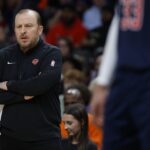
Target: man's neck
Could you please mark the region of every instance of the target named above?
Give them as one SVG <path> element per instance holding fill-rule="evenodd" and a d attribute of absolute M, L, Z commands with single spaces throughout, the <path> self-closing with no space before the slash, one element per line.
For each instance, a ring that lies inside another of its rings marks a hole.
<path fill-rule="evenodd" d="M 39 37 L 36 42 L 32 45 L 29 47 L 24 48 L 26 47 L 23 48 L 22 46 L 21 51 L 24 53 L 28 52 L 28 51 L 36 46 L 39 41 Z"/>

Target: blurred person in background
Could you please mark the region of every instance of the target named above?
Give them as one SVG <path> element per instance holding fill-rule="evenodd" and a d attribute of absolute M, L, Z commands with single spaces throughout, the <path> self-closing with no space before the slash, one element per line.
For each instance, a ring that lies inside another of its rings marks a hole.
<path fill-rule="evenodd" d="M 64 59 L 73 57 L 73 53 L 74 49 L 73 45 L 70 39 L 66 37 L 62 37 L 58 39 L 58 41 L 57 45 L 60 49 L 62 54 L 62 58 L 64 61 Z"/>
<path fill-rule="evenodd" d="M 65 37 L 65 36 L 69 38 L 72 42 L 75 47 L 80 47 L 82 43 L 82 42 L 87 35 L 87 30 L 83 25 L 82 21 L 78 16 L 76 10 L 73 5 L 69 4 L 66 4 L 62 6 L 62 9 L 57 21 L 54 26 L 49 28 L 48 33 L 46 35 L 46 41 L 49 43 L 56 45 L 60 37 Z"/>
<path fill-rule="evenodd" d="M 85 108 L 84 105 L 77 103 L 76 104 L 72 104 L 66 107 L 64 113 L 64 114 L 62 118 L 64 123 L 65 129 L 66 130 L 68 134 L 68 138 L 64 139 L 63 139 L 62 143 L 63 147 L 64 150 L 97 150 L 97 146 L 91 141 L 90 140 L 88 136 L 88 116 Z"/>
<path fill-rule="evenodd" d="M 102 47 L 103 47 L 105 43 L 106 37 L 111 20 L 112 20 L 113 12 L 111 8 L 106 2 L 105 0 L 92 0 L 91 8 L 90 6 L 83 14 L 83 21 L 84 25 L 88 30 L 87 38 L 84 40 L 83 45 L 83 46 L 87 48 L 90 53 L 93 54 L 97 48 Z"/>
<path fill-rule="evenodd" d="M 103 5 L 104 5 L 104 0 L 92 0 L 92 4 L 91 7 L 86 10 L 83 15 L 83 22 L 85 26 L 89 31 L 97 28 L 102 26 L 103 22 L 102 24 L 102 14 L 101 10 Z"/>
<path fill-rule="evenodd" d="M 68 88 L 70 86 L 74 84 L 79 84 L 77 83 L 85 85 L 86 81 L 85 83 L 85 76 L 83 72 L 77 69 L 69 69 L 71 70 L 67 70 L 64 74 L 63 81 L 64 86 L 64 90 Z"/>
<path fill-rule="evenodd" d="M 16 13 L 22 6 L 22 4 L 24 0 L 5 0 L 3 3 L 3 9 L 4 9 L 3 13 L 7 26 L 8 24 L 8 30 L 9 28 L 8 33 L 9 37 L 12 42 L 14 40 L 13 33 L 14 35 L 13 28 L 13 21 L 15 20 L 13 20 Z"/>
<path fill-rule="evenodd" d="M 91 93 L 87 87 L 87 86 L 80 83 L 76 84 L 73 84 L 68 87 L 64 92 L 64 110 L 65 110 L 67 106 L 78 103 L 83 104 L 88 114 L 88 124 L 89 122 L 88 131 L 88 135 L 90 140 L 94 142 L 97 146 L 98 150 L 102 149 L 101 148 L 102 138 L 102 129 L 97 127 L 93 122 L 93 117 L 91 113 L 90 112 L 89 104 L 91 99 Z M 62 137 L 63 139 L 68 137 L 68 135 L 65 129 L 64 123 L 62 121 L 61 124 L 61 131 Z"/>
<path fill-rule="evenodd" d="M 1 49 L 8 45 L 9 44 L 9 40 L 7 34 L 7 26 L 5 25 L 0 25 L 0 49 Z"/>
<path fill-rule="evenodd" d="M 91 98 L 91 93 L 87 87 L 87 86 L 81 83 L 76 83 L 75 85 L 75 83 L 71 85 L 64 91 L 64 106 L 66 107 L 68 105 L 75 103 L 81 103 L 85 105 L 87 111 L 89 112 L 89 105 Z"/>
<path fill-rule="evenodd" d="M 150 69 L 149 48 L 150 50 L 149 35 L 150 30 L 149 26 L 150 24 L 149 13 L 150 5 L 150 1 L 146 0 L 142 0 L 130 1 L 119 0 L 118 2 L 116 15 L 112 24 L 111 32 L 108 37 L 108 45 L 106 44 L 106 50 L 109 57 L 105 57 L 102 62 L 102 64 L 106 64 L 106 58 L 111 58 L 115 61 L 107 61 L 107 66 L 111 65 L 113 68 L 110 72 L 107 70 L 111 68 L 109 67 L 105 69 L 105 73 L 109 73 L 109 78 L 105 78 L 105 80 L 102 80 L 104 73 L 104 67 L 101 65 L 99 76 L 97 81 L 99 86 L 96 89 L 92 104 L 93 109 L 93 113 L 98 123 L 100 115 L 99 112 L 100 101 L 105 101 L 104 126 L 104 133 L 103 150 L 134 150 L 132 149 L 141 150 L 150 150 L 150 108 L 149 110 L 150 102 L 150 87 L 149 83 L 150 77 Z M 105 94 L 109 91 L 109 95 Z"/>

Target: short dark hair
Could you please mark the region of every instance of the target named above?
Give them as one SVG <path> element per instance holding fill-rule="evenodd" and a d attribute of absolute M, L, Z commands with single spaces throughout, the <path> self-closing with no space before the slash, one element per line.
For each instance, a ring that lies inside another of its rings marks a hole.
<path fill-rule="evenodd" d="M 42 20 L 40 15 L 36 10 L 28 9 L 22 9 L 18 11 L 16 15 L 25 13 L 31 11 L 35 13 L 37 19 L 37 23 L 40 25 L 42 25 Z"/>

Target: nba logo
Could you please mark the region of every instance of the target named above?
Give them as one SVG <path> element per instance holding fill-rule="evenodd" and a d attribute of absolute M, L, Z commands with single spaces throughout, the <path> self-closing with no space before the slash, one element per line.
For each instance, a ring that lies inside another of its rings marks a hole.
<path fill-rule="evenodd" d="M 52 60 L 50 65 L 53 67 L 55 66 L 55 62 L 56 61 Z"/>
<path fill-rule="evenodd" d="M 32 62 L 33 65 L 37 65 L 39 61 L 38 59 L 33 59 Z"/>

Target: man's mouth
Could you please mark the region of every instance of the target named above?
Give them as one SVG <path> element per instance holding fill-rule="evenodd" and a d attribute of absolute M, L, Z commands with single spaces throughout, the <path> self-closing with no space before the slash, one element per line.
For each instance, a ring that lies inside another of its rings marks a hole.
<path fill-rule="evenodd" d="M 27 39 L 27 37 L 21 37 L 21 39 Z"/>
<path fill-rule="evenodd" d="M 25 42 L 29 39 L 27 37 L 21 37 L 21 41 Z"/>

